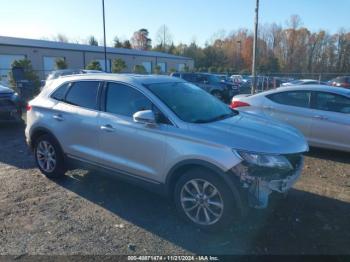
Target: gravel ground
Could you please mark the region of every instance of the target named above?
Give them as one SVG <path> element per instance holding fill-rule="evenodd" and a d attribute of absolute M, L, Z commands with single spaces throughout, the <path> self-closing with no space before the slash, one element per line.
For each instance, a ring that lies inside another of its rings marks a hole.
<path fill-rule="evenodd" d="M 178 218 L 171 203 L 154 194 L 112 178 L 101 173 L 78 170 L 69 172 L 67 178 L 61 181 L 50 180 L 42 176 L 34 164 L 33 157 L 25 146 L 23 126 L 0 126 L 0 255 L 29 255 L 120 254 L 142 254 L 146 255 L 167 254 L 252 254 L 350 254 L 350 154 L 313 149 L 306 158 L 306 165 L 301 178 L 285 200 L 277 199 L 273 200 L 269 209 L 262 211 L 252 211 L 243 223 L 222 233 L 210 234 L 198 230 L 188 225 Z"/>

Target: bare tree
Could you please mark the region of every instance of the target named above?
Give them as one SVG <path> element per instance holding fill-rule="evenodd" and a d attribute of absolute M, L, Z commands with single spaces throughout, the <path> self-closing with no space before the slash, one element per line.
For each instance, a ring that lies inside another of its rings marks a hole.
<path fill-rule="evenodd" d="M 69 42 L 68 37 L 63 34 L 59 33 L 55 38 L 54 36 L 54 40 L 58 42 L 67 43 Z"/>
<path fill-rule="evenodd" d="M 169 49 L 169 48 L 173 42 L 173 38 L 168 27 L 166 25 L 162 25 L 158 30 L 156 34 L 156 44 L 158 48 L 164 51 L 170 50 Z"/>
<path fill-rule="evenodd" d="M 134 33 L 131 39 L 131 43 L 133 48 L 136 49 L 144 50 L 148 50 L 151 48 L 151 44 L 152 40 L 148 37 L 149 35 L 149 33 L 147 29 L 142 28 L 142 29 L 139 30 L 135 32 Z"/>

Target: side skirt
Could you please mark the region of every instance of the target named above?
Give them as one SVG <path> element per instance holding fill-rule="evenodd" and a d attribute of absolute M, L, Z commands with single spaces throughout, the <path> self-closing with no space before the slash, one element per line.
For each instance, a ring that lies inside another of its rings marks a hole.
<path fill-rule="evenodd" d="M 99 172 L 103 175 L 120 180 L 124 181 L 131 184 L 141 187 L 153 193 L 159 194 L 163 196 L 167 196 L 167 192 L 165 184 L 160 183 L 155 181 L 146 179 L 126 172 L 97 164 L 90 161 L 78 158 L 70 155 L 65 155 L 65 161 L 69 170 L 72 170 L 81 168 L 87 170 L 93 170 Z"/>

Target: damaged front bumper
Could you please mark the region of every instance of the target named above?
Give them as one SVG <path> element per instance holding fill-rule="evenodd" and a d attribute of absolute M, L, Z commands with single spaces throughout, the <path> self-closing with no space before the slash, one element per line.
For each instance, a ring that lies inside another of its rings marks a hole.
<path fill-rule="evenodd" d="M 296 182 L 301 175 L 304 164 L 304 160 L 301 154 L 293 164 L 293 170 L 286 172 L 276 169 L 263 169 L 255 168 L 252 171 L 252 167 L 247 165 L 243 162 L 233 168 L 234 174 L 239 177 L 240 183 L 243 189 L 247 192 L 248 196 L 248 202 L 250 207 L 261 209 L 265 208 L 268 206 L 270 194 L 274 192 L 281 193 L 286 193 Z"/>

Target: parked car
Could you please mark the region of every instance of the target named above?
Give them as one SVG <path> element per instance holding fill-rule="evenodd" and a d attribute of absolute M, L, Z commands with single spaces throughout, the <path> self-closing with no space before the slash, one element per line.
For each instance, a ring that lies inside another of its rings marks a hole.
<path fill-rule="evenodd" d="M 294 80 L 290 82 L 283 83 L 280 85 L 284 87 L 287 86 L 291 86 L 298 85 L 296 86 L 309 85 L 319 85 L 317 84 L 323 85 L 327 85 L 326 83 L 318 80 L 308 79 L 297 79 L 299 80 Z"/>
<path fill-rule="evenodd" d="M 231 78 L 233 82 L 240 84 L 241 84 L 246 81 L 248 80 L 246 79 L 244 79 L 242 75 L 233 75 L 229 78 Z"/>
<path fill-rule="evenodd" d="M 172 73 L 171 76 L 183 79 L 189 82 L 193 83 L 219 99 L 226 102 L 229 102 L 233 96 L 239 94 L 239 85 L 234 83 L 223 80 L 218 76 L 213 74 L 205 73 Z"/>
<path fill-rule="evenodd" d="M 346 89 L 327 86 L 315 85 L 313 86 L 305 85 L 303 86 L 295 86 L 279 88 L 274 90 L 250 96 L 243 96 L 234 97 L 232 101 L 231 107 L 238 110 L 270 117 L 282 121 L 299 129 L 307 139 L 311 146 L 346 151 L 350 151 L 350 141 L 349 137 L 350 129 L 350 91 Z"/>
<path fill-rule="evenodd" d="M 9 122 L 7 121 L 17 122 L 22 120 L 22 113 L 20 100 L 18 94 L 16 93 L 11 89 L 4 86 L 0 85 L 0 122 Z"/>
<path fill-rule="evenodd" d="M 177 208 L 182 217 L 195 225 L 204 229 L 212 229 L 225 228 L 233 219 L 245 214 L 249 205 L 256 208 L 267 208 L 269 195 L 273 192 L 285 193 L 300 176 L 303 165 L 303 153 L 309 149 L 301 133 L 295 129 L 283 124 L 233 110 L 226 105 L 197 86 L 175 77 L 101 74 L 59 78 L 28 104 L 26 136 L 27 142 L 33 149 L 37 165 L 43 174 L 49 177 L 62 177 L 72 161 L 82 162 L 153 190 L 167 195 L 174 199 Z"/>
<path fill-rule="evenodd" d="M 334 79 L 329 81 L 330 85 L 338 87 L 349 88 L 350 88 L 350 76 L 341 76 L 339 77 L 338 77 Z"/>

